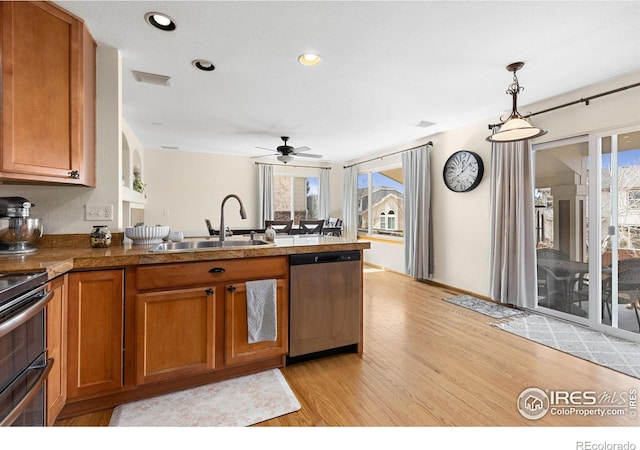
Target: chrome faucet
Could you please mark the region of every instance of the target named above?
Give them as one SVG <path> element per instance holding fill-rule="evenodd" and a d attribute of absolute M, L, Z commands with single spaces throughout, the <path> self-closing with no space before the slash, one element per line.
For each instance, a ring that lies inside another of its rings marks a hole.
<path fill-rule="evenodd" d="M 227 200 L 232 197 L 236 199 L 240 205 L 240 215 L 242 219 L 246 219 L 246 212 L 243 205 L 241 199 L 237 195 L 233 194 L 228 194 L 223 200 L 221 206 L 219 236 L 219 241 L 225 241 L 226 237 L 225 227 L 224 222 L 224 206 Z"/>

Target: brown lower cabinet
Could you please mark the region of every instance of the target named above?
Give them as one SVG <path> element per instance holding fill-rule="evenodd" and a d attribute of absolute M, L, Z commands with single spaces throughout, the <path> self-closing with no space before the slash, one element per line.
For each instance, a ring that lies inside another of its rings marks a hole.
<path fill-rule="evenodd" d="M 216 296 L 214 288 L 195 288 L 164 292 L 147 293 L 136 295 L 136 306 L 135 311 L 137 360 L 136 364 L 137 384 L 143 384 L 175 378 L 215 369 L 216 340 L 214 335 L 216 315 Z"/>
<path fill-rule="evenodd" d="M 69 400 L 82 397 L 91 397 L 116 391 L 123 386 L 124 291 L 124 271 L 120 269 L 68 273 L 68 313 L 67 358 L 68 367 L 67 380 L 67 395 Z"/>
<path fill-rule="evenodd" d="M 49 284 L 49 288 L 54 294 L 46 308 L 46 317 L 47 329 L 46 333 L 47 351 L 47 357 L 53 360 L 52 368 L 47 379 L 46 387 L 47 425 L 52 425 L 64 406 L 67 398 L 67 362 L 66 358 L 67 320 L 68 299 L 67 294 L 67 276 L 63 275 L 52 280 Z"/>
<path fill-rule="evenodd" d="M 172 263 L 72 273 L 68 274 L 67 403 L 59 417 L 65 418 L 168 392 L 270 368 L 283 366 L 288 347 L 288 260 L 285 256 L 202 262 Z M 277 340 L 249 344 L 247 328 L 246 281 L 275 278 L 277 285 Z"/>

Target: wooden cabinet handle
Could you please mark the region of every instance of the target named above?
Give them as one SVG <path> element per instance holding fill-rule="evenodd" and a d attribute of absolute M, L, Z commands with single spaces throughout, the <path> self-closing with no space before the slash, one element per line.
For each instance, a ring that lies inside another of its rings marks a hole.
<path fill-rule="evenodd" d="M 212 295 L 214 294 L 214 290 L 211 288 L 209 288 L 205 290 L 205 293 L 208 295 Z"/>
<path fill-rule="evenodd" d="M 80 178 L 79 171 L 77 170 L 72 170 L 69 174 L 70 178 L 74 179 L 78 179 Z"/>
<path fill-rule="evenodd" d="M 215 267 L 211 269 L 210 268 L 209 273 L 224 273 L 225 271 L 225 269 L 221 267 Z"/>
<path fill-rule="evenodd" d="M 235 286 L 232 285 L 227 288 L 227 291 L 231 293 L 235 292 L 236 289 Z"/>

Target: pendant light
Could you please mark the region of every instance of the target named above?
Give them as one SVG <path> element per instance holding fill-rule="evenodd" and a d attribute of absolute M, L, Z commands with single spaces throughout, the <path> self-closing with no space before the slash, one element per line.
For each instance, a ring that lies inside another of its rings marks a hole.
<path fill-rule="evenodd" d="M 520 86 L 516 74 L 516 72 L 524 66 L 524 62 L 515 62 L 505 67 L 508 71 L 513 72 L 513 83 L 507 89 L 506 93 L 512 96 L 513 101 L 512 112 L 506 121 L 501 118 L 502 124 L 498 132 L 487 137 L 486 140 L 490 142 L 512 142 L 535 138 L 546 134 L 547 130 L 532 126 L 517 110 L 517 95 L 525 88 Z"/>

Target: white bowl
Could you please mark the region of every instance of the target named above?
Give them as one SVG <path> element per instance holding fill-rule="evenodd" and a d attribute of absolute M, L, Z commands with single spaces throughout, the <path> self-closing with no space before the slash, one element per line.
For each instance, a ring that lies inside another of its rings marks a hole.
<path fill-rule="evenodd" d="M 161 243 L 169 234 L 170 230 L 169 226 L 159 226 L 143 226 L 129 227 L 125 228 L 125 236 L 133 241 L 133 245 L 147 245 Z"/>

